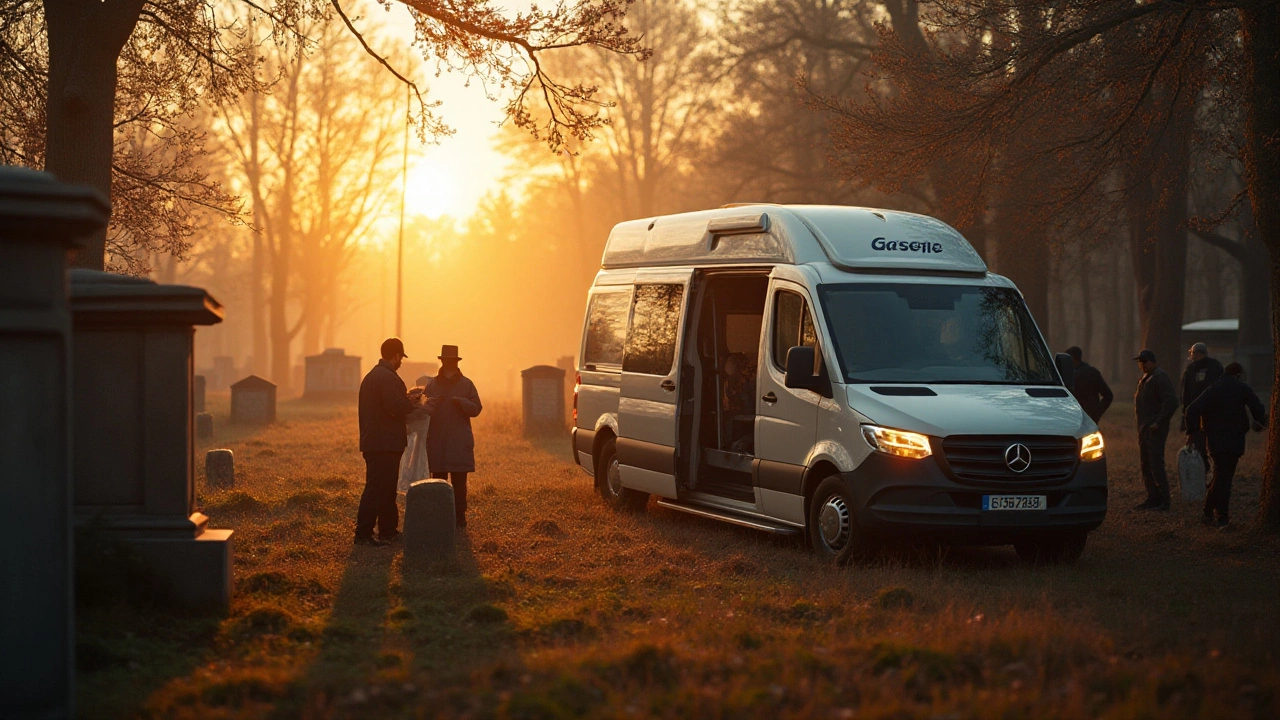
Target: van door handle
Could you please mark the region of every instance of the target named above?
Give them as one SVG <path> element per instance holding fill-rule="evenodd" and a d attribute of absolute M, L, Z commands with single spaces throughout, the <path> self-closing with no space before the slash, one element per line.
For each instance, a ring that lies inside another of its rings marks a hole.
<path fill-rule="evenodd" d="M 763 401 L 768 404 L 772 404 L 776 403 L 778 399 L 775 393 L 771 391 L 769 393 L 765 394 L 762 398 Z"/>
<path fill-rule="evenodd" d="M 659 385 L 663 390 L 669 392 L 673 392 L 676 388 L 676 383 L 670 379 L 666 379 Z"/>

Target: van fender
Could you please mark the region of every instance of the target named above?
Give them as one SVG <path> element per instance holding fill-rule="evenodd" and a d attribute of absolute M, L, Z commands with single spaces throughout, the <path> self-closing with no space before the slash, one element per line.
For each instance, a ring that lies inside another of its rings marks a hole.
<path fill-rule="evenodd" d="M 806 468 L 802 484 L 802 491 L 807 512 L 808 502 L 819 483 L 826 477 L 834 473 L 850 473 L 858 464 L 843 445 L 832 440 L 825 440 L 817 443 L 811 450 L 806 460 Z"/>
<path fill-rule="evenodd" d="M 598 418 L 593 429 L 589 430 L 582 428 L 576 430 L 574 440 L 575 459 L 585 472 L 594 478 L 596 461 L 600 450 L 609 437 L 619 437 L 617 414 L 609 413 Z M 589 455 L 590 463 L 583 463 L 582 455 Z"/>

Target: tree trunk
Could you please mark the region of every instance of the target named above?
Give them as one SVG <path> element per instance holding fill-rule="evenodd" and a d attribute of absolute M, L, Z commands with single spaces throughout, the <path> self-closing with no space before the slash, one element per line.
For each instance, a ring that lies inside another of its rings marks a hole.
<path fill-rule="evenodd" d="M 117 61 L 121 50 L 137 22 L 143 0 L 44 0 L 49 55 L 46 130 L 45 169 L 62 181 L 90 185 L 110 199 L 114 142 L 114 103 L 117 80 Z M 106 232 L 104 228 L 93 233 L 85 246 L 77 252 L 74 266 L 100 270 L 104 269 Z"/>
<path fill-rule="evenodd" d="M 1260 518 L 1265 525 L 1274 528 L 1280 527 L 1280 422 L 1274 422 L 1280 400 L 1280 353 L 1274 353 L 1275 339 L 1280 338 L 1280 4 L 1259 4 L 1240 11 L 1245 60 L 1243 78 L 1247 94 L 1244 145 L 1245 178 L 1258 235 L 1270 255 L 1273 358 L 1273 374 L 1267 451 L 1262 476 Z"/>

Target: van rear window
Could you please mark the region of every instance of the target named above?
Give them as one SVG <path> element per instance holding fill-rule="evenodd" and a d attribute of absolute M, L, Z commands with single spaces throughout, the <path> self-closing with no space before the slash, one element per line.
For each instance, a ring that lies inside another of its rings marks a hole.
<path fill-rule="evenodd" d="M 626 341 L 623 370 L 627 372 L 664 376 L 670 373 L 674 361 L 683 295 L 683 284 L 638 284 L 635 288 L 634 305 L 631 322 Z"/>
<path fill-rule="evenodd" d="M 584 367 L 589 366 L 596 368 L 617 368 L 622 365 L 627 323 L 631 302 L 631 291 L 629 287 L 621 291 L 603 292 L 593 295 L 589 306 L 583 361 Z"/>

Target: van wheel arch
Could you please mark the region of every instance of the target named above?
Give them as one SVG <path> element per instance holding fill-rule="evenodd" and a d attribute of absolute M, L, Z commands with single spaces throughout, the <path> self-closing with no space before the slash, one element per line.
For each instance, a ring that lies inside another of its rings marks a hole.
<path fill-rule="evenodd" d="M 814 493 L 823 480 L 830 476 L 839 474 L 839 470 L 831 461 L 821 460 L 806 469 L 802 482 L 802 495 L 805 501 L 805 519 L 807 527 L 809 508 Z"/>

